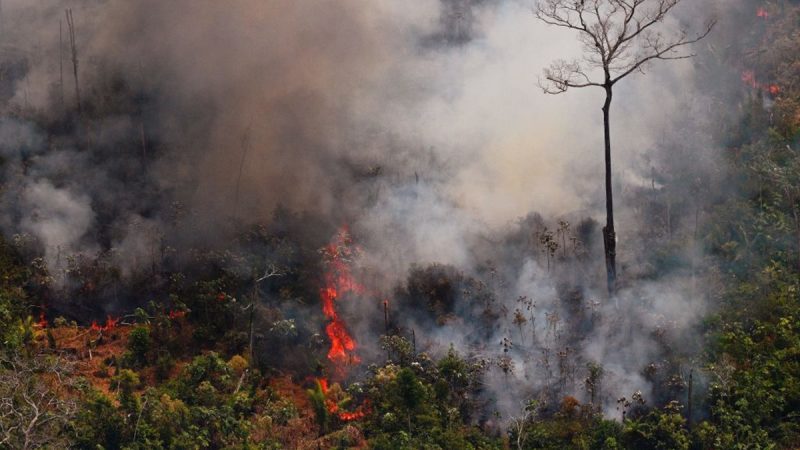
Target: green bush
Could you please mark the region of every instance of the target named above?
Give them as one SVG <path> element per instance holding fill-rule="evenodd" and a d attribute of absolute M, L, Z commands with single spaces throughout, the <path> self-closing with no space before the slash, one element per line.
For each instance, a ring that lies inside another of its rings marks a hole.
<path fill-rule="evenodd" d="M 127 348 L 129 353 L 130 362 L 133 367 L 140 367 L 147 364 L 148 360 L 148 355 L 151 349 L 151 341 L 149 328 L 145 326 L 138 326 L 129 333 Z"/>

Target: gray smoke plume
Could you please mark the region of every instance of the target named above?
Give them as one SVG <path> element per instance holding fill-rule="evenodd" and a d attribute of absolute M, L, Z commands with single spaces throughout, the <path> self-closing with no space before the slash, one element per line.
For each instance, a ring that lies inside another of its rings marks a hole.
<path fill-rule="evenodd" d="M 605 365 L 603 406 L 614 415 L 615 398 L 641 389 L 648 397 L 652 381 L 641 375 L 643 367 L 659 361 L 664 338 L 687 339 L 706 307 L 702 294 L 685 271 L 640 282 L 633 275 L 647 274 L 648 259 L 637 252 L 646 227 L 641 207 L 626 202 L 650 188 L 658 196 L 666 179 L 682 170 L 674 155 L 692 163 L 694 173 L 713 174 L 715 150 L 694 125 L 713 102 L 695 87 L 697 59 L 661 65 L 619 87 L 613 114 L 616 185 L 619 196 L 620 262 L 631 279 L 615 302 L 606 302 L 599 284 L 603 268 L 589 218 L 602 218 L 601 92 L 586 90 L 546 97 L 537 86 L 537 77 L 552 60 L 579 58 L 581 49 L 573 34 L 537 22 L 527 1 L 451 0 L 390 1 L 236 0 L 51 1 L 9 0 L 3 3 L 2 67 L 0 143 L 3 158 L 2 227 L 7 236 L 29 235 L 57 282 L 69 255 L 107 255 L 125 280 L 163 263 L 174 249 L 223 241 L 232 224 L 267 222 L 278 205 L 349 224 L 365 249 L 359 265 L 382 275 L 379 290 L 387 292 L 404 285 L 411 266 L 441 263 L 483 283 L 493 299 L 491 309 L 459 290 L 447 324 L 433 325 L 425 314 L 408 310 L 401 328 L 419 333 L 420 347 L 437 354 L 453 343 L 460 351 L 515 367 L 504 371 L 495 363 L 486 375 L 489 394 L 506 419 L 520 409 L 517 399 L 557 389 L 585 398 L 581 380 L 589 361 Z M 73 8 L 82 112 L 78 111 L 64 8 Z M 715 12 L 715 4 L 687 0 L 685 9 L 664 27 L 676 27 Z M 573 225 L 559 234 L 561 260 L 542 254 L 540 236 L 558 228 L 558 219 Z M 491 329 L 476 330 L 468 320 L 490 309 L 496 313 Z M 372 317 L 354 318 L 355 334 L 373 335 Z M 521 332 L 511 317 L 522 307 L 527 321 Z M 695 246 L 680 251 L 693 261 L 703 253 Z M 511 351 L 503 352 L 503 339 L 514 340 Z M 558 369 L 559 351 L 570 357 Z M 528 312 L 521 296 L 536 304 Z"/>

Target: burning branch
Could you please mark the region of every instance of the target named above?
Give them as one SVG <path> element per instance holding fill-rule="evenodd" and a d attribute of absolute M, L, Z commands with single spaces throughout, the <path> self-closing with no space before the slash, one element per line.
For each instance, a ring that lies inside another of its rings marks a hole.
<path fill-rule="evenodd" d="M 346 325 L 337 313 L 335 305 L 342 295 L 348 293 L 364 294 L 365 288 L 354 279 L 350 267 L 350 260 L 357 254 L 357 249 L 353 249 L 350 235 L 346 229 L 341 229 L 330 244 L 324 247 L 321 251 L 326 261 L 327 269 L 324 275 L 324 285 L 320 291 L 323 313 L 328 320 L 325 330 L 331 344 L 327 356 L 334 365 L 337 373 L 341 375 L 345 372 L 346 366 L 359 363 L 360 359 L 355 353 L 356 343 L 348 331 Z"/>

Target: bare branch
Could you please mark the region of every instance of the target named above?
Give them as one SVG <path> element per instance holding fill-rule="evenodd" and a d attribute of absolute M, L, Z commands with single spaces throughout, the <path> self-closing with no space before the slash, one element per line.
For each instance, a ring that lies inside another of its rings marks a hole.
<path fill-rule="evenodd" d="M 553 63 L 550 68 L 544 70 L 545 78 L 549 83 L 545 83 L 539 82 L 539 85 L 545 93 L 554 94 L 562 93 L 566 91 L 570 88 L 578 88 L 592 86 L 602 86 L 602 84 L 592 81 L 577 61 L 569 62 L 560 60 Z"/>
<path fill-rule="evenodd" d="M 716 21 L 712 20 L 707 25 L 704 31 L 691 39 L 687 39 L 685 33 L 681 33 L 681 38 L 670 44 L 663 44 L 658 36 L 648 39 L 644 48 L 651 50 L 651 53 L 641 56 L 632 64 L 620 74 L 611 80 L 612 85 L 635 71 L 640 69 L 648 62 L 656 59 L 663 60 L 670 60 L 687 59 L 696 56 L 692 53 L 684 54 L 673 54 L 679 49 L 693 44 L 705 38 L 714 28 Z"/>
<path fill-rule="evenodd" d="M 260 277 L 256 279 L 257 283 L 269 278 L 283 276 L 287 274 L 272 263 L 270 266 L 266 268 L 265 273 Z"/>
<path fill-rule="evenodd" d="M 655 60 L 672 60 L 693 57 L 692 53 L 679 51 L 706 37 L 714 27 L 715 21 L 709 22 L 702 32 L 691 38 L 683 31 L 670 38 L 659 30 L 667 15 L 679 4 L 681 0 L 538 0 L 535 16 L 544 23 L 577 31 L 579 39 L 584 45 L 585 54 L 584 61 L 589 67 L 603 69 L 604 82 L 592 80 L 577 62 L 569 63 L 557 61 L 543 72 L 546 83 L 539 83 L 545 92 L 556 94 L 572 88 L 595 86 L 608 88 L 618 81 L 636 71 L 641 71 L 646 63 Z"/>
<path fill-rule="evenodd" d="M 75 402 L 63 391 L 71 387 L 70 383 L 65 381 L 70 379 L 71 365 L 60 357 L 37 355 L 31 357 L 13 356 L 0 359 L 0 446 L 24 449 L 48 447 L 62 448 L 67 444 L 60 430 L 72 419 L 77 407 Z"/>

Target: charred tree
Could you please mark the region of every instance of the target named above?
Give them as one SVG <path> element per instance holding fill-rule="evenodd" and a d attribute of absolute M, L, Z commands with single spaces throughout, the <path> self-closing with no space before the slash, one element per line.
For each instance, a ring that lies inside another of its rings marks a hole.
<path fill-rule="evenodd" d="M 680 30 L 667 37 L 659 31 L 660 26 L 673 8 L 682 0 L 538 0 L 535 12 L 537 18 L 546 24 L 576 31 L 583 46 L 585 55 L 582 61 L 557 60 L 544 71 L 544 80 L 540 80 L 540 86 L 547 94 L 560 94 L 571 88 L 598 87 L 605 91 L 605 100 L 603 105 L 605 180 L 606 224 L 603 230 L 603 238 L 609 296 L 613 296 L 616 289 L 616 234 L 614 223 L 611 152 L 610 115 L 614 84 L 637 71 L 643 71 L 647 63 L 656 60 L 672 60 L 689 58 L 695 55 L 685 52 L 686 47 L 706 37 L 711 31 L 716 22 L 710 20 L 699 33 L 691 35 L 685 30 Z"/>
<path fill-rule="evenodd" d="M 73 72 L 75 85 L 76 107 L 79 117 L 82 113 L 81 98 L 80 93 L 78 73 L 78 55 L 75 36 L 75 28 L 73 16 L 71 9 L 66 9 L 65 12 L 68 28 L 68 34 L 69 38 L 71 59 L 73 67 Z"/>
<path fill-rule="evenodd" d="M 59 21 L 59 85 L 60 97 L 62 112 L 64 107 L 64 87 L 63 64 L 63 21 Z"/>
<path fill-rule="evenodd" d="M 241 138 L 240 146 L 242 151 L 236 184 L 233 206 L 233 219 L 236 220 L 238 219 L 239 202 L 241 183 L 248 151 L 251 144 L 250 138 L 251 128 L 249 124 Z"/>

